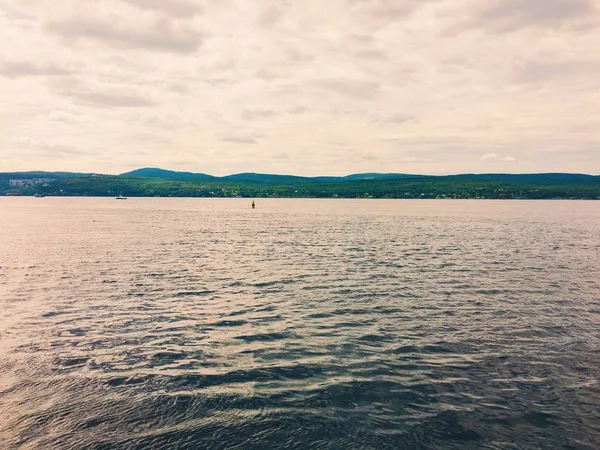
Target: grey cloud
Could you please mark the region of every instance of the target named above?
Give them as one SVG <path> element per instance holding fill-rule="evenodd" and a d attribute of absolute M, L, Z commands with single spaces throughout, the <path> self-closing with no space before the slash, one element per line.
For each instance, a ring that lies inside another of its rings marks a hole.
<path fill-rule="evenodd" d="M 415 117 L 403 113 L 399 113 L 385 117 L 378 117 L 375 121 L 381 124 L 389 124 L 398 125 L 413 121 L 416 122 Z"/>
<path fill-rule="evenodd" d="M 361 98 L 366 98 L 374 96 L 379 90 L 379 84 L 372 82 L 347 79 L 324 79 L 314 81 L 315 85 L 347 96 Z"/>
<path fill-rule="evenodd" d="M 73 123 L 80 123 L 84 121 L 82 118 L 73 113 L 61 110 L 53 110 L 46 114 L 36 116 L 36 119 L 46 121 L 56 122 Z"/>
<path fill-rule="evenodd" d="M 449 57 L 442 58 L 441 62 L 443 65 L 456 66 L 464 66 L 468 63 L 469 59 L 463 56 L 451 56 Z"/>
<path fill-rule="evenodd" d="M 188 94 L 192 91 L 191 90 L 189 86 L 183 82 L 177 81 L 170 81 L 165 84 L 165 88 L 170 91 L 179 94 Z"/>
<path fill-rule="evenodd" d="M 65 3 L 45 0 L 0 1 L 0 22 L 6 56 L 0 56 L 0 79 L 4 106 L 0 121 L 6 131 L 0 151 L 4 163 L 23 170 L 56 163 L 64 169 L 121 171 L 120 165 L 165 165 L 171 158 L 203 162 L 213 172 L 264 171 L 264 167 L 319 175 L 328 160 L 337 172 L 399 170 L 408 166 L 416 172 L 444 173 L 457 171 L 524 170 L 529 160 L 532 169 L 598 171 L 599 122 L 597 100 L 600 63 L 595 44 L 599 39 L 598 13 L 585 0 L 439 0 L 378 0 L 318 2 L 226 0 L 69 0 Z M 83 145 L 90 157 L 53 159 L 37 149 L 44 147 L 54 155 Z M 12 140 L 22 134 L 48 140 L 37 147 L 15 147 Z M 2 11 L 8 4 L 34 17 L 34 22 L 6 18 Z M 171 8 L 186 2 L 200 11 L 188 14 Z M 268 125 L 276 133 L 265 138 L 257 132 Z M 143 156 L 130 156 L 131 148 L 147 149 Z M 211 143 L 202 156 L 197 151 L 200 142 Z M 444 31 L 456 30 L 450 39 Z M 505 29 L 524 32 L 504 34 Z M 461 34 L 458 29 L 478 30 Z M 206 28 L 206 46 L 201 38 Z M 14 62 L 3 65 L 4 57 Z"/>
<path fill-rule="evenodd" d="M 202 11 L 202 7 L 198 2 L 183 0 L 120 0 L 142 9 L 156 11 L 165 13 L 175 17 L 192 17 L 201 13 Z"/>
<path fill-rule="evenodd" d="M 483 10 L 476 21 L 483 21 L 482 27 L 489 23 L 506 30 L 510 30 L 527 26 L 557 26 L 577 18 L 583 18 L 594 13 L 595 7 L 591 0 L 502 0 L 494 2 L 490 7 Z"/>
<path fill-rule="evenodd" d="M 71 158 L 77 156 L 87 155 L 89 153 L 83 150 L 79 150 L 75 148 L 70 147 L 61 147 L 49 148 L 45 151 L 40 150 L 38 153 L 43 153 L 44 156 L 58 159 Z"/>
<path fill-rule="evenodd" d="M 239 134 L 233 133 L 231 134 L 224 135 L 219 139 L 223 142 L 226 142 L 242 144 L 257 144 L 258 142 L 255 136 L 244 134 Z"/>
<path fill-rule="evenodd" d="M 285 53 L 287 58 L 292 62 L 306 62 L 315 60 L 315 55 L 309 54 L 294 47 L 292 47 L 287 49 Z"/>
<path fill-rule="evenodd" d="M 361 152 L 357 154 L 356 155 L 356 159 L 364 161 L 377 161 L 382 159 L 379 155 L 372 153 Z"/>
<path fill-rule="evenodd" d="M 420 135 L 422 136 L 394 138 L 386 138 L 381 141 L 395 148 L 399 148 L 414 147 L 418 148 L 420 153 L 433 153 L 439 151 L 440 148 L 445 148 L 449 150 L 460 150 L 464 153 L 471 153 L 475 154 L 480 153 L 480 149 L 475 149 L 471 150 L 466 148 L 468 144 L 468 139 L 464 137 L 453 135 L 446 135 L 432 136 Z"/>
<path fill-rule="evenodd" d="M 3 5 L 4 12 L 4 16 L 10 20 L 23 21 L 32 22 L 36 20 L 35 16 L 21 12 L 21 11 L 4 6 Z"/>
<path fill-rule="evenodd" d="M 595 79 L 600 70 L 600 61 L 582 61 L 565 60 L 561 61 L 532 61 L 528 62 L 521 67 L 517 69 L 516 77 L 516 81 L 520 83 L 536 83 L 552 81 L 558 81 L 575 77 L 579 77 L 590 80 Z"/>
<path fill-rule="evenodd" d="M 133 120 L 150 125 L 154 128 L 160 128 L 169 130 L 173 130 L 189 124 L 183 117 L 176 115 L 163 113 L 159 111 L 144 111 L 142 114 L 135 116 Z"/>
<path fill-rule="evenodd" d="M 141 30 L 135 30 L 103 20 L 88 20 L 75 18 L 66 21 L 52 22 L 47 25 L 48 30 L 67 39 L 82 39 L 98 41 L 109 45 L 130 47 L 158 51 L 180 53 L 191 53 L 196 51 L 203 41 L 203 35 L 191 29 L 176 26 L 170 21 L 162 20 L 155 22 L 152 27 Z"/>
<path fill-rule="evenodd" d="M 282 72 L 275 70 L 268 69 L 264 67 L 260 67 L 255 73 L 255 76 L 260 79 L 265 80 L 272 80 L 284 78 L 288 75 L 284 75 L 283 72 Z"/>
<path fill-rule="evenodd" d="M 381 26 L 412 14 L 426 3 L 440 1 L 438 0 L 353 0 L 347 0 L 353 10 L 376 21 L 378 21 Z"/>
<path fill-rule="evenodd" d="M 238 83 L 238 81 L 233 79 L 223 78 L 211 78 L 213 79 L 208 79 L 202 80 L 205 82 L 215 88 L 223 88 L 231 86 Z"/>
<path fill-rule="evenodd" d="M 14 145 L 19 148 L 28 150 L 32 153 L 42 155 L 48 157 L 55 157 L 59 158 L 69 156 L 79 155 L 86 152 L 76 148 L 76 147 L 67 145 L 28 138 L 19 138 L 14 141 Z"/>
<path fill-rule="evenodd" d="M 148 69 L 136 62 L 130 60 L 120 55 L 112 55 L 106 59 L 106 62 L 121 68 L 131 71 L 136 72 L 140 72 Z"/>
<path fill-rule="evenodd" d="M 135 136 L 133 140 L 135 142 L 140 142 L 156 144 L 165 145 L 173 145 L 173 140 L 169 137 L 162 136 L 152 133 L 142 133 Z"/>
<path fill-rule="evenodd" d="M 242 118 L 246 120 L 253 120 L 260 119 L 271 118 L 277 115 L 277 112 L 272 110 L 266 109 L 260 110 L 244 109 L 241 115 Z"/>
<path fill-rule="evenodd" d="M 230 57 L 223 59 L 215 64 L 214 64 L 212 68 L 213 70 L 222 71 L 230 71 L 236 69 L 237 65 L 236 61 L 233 57 Z"/>
<path fill-rule="evenodd" d="M 146 107 L 156 104 L 149 97 L 140 93 L 137 87 L 112 86 L 110 85 L 92 88 L 87 86 L 77 79 L 68 79 L 61 82 L 48 84 L 58 95 L 67 97 L 77 104 L 106 108 L 137 107 Z"/>
<path fill-rule="evenodd" d="M 78 102 L 101 107 L 144 107 L 153 105 L 155 103 L 146 98 L 132 94 L 122 94 L 103 92 L 97 92 L 90 91 L 86 92 L 69 92 L 66 94 Z"/>
<path fill-rule="evenodd" d="M 309 108 L 305 106 L 299 105 L 295 106 L 294 106 L 288 109 L 288 113 L 296 115 L 305 113 L 305 112 L 309 111 Z"/>
<path fill-rule="evenodd" d="M 264 28 L 269 28 L 275 25 L 282 17 L 285 11 L 283 4 L 276 4 L 268 7 L 261 12 L 258 17 L 258 25 Z"/>
<path fill-rule="evenodd" d="M 368 45 L 374 42 L 374 38 L 372 34 L 356 34 L 349 37 L 349 41 L 354 44 L 359 45 Z"/>
<path fill-rule="evenodd" d="M 62 76 L 71 74 L 72 70 L 52 64 L 48 63 L 22 62 L 6 61 L 0 65 L 0 74 L 9 78 L 14 78 L 30 76 Z"/>
<path fill-rule="evenodd" d="M 380 50 L 374 49 L 369 49 L 371 50 L 365 49 L 367 50 L 360 50 L 355 53 L 356 56 L 363 59 L 373 60 L 386 61 L 389 59 L 386 53 Z"/>

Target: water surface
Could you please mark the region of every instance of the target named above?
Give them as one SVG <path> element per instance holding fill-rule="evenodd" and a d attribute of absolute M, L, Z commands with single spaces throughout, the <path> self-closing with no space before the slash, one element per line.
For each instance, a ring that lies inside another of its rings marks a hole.
<path fill-rule="evenodd" d="M 600 444 L 600 201 L 258 200 L 254 211 L 248 199 L 182 199 L 0 198 L 0 448 L 15 449 L 421 449 L 596 449 Z"/>

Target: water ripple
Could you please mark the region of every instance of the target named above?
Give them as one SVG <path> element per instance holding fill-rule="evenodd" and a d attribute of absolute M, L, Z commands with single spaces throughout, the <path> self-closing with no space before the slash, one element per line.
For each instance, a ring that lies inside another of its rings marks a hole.
<path fill-rule="evenodd" d="M 600 212 L 594 202 L 486 202 L 261 200 L 255 212 L 242 200 L 134 199 L 118 206 L 108 199 L 50 199 L 52 209 L 25 199 L 0 199 L 0 404 L 0 447 L 10 449 L 152 449 L 156 448 L 223 449 L 447 449 L 596 448 L 600 437 L 600 295 Z"/>

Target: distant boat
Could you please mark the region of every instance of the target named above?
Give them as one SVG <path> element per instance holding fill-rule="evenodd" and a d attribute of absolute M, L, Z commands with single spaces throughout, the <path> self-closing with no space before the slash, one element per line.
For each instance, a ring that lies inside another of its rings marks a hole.
<path fill-rule="evenodd" d="M 46 197 L 42 194 L 36 193 L 34 196 L 34 198 L 43 198 Z"/>
<path fill-rule="evenodd" d="M 127 198 L 128 197 L 124 197 L 122 194 L 118 194 L 120 195 L 115 198 L 118 200 L 126 200 Z"/>

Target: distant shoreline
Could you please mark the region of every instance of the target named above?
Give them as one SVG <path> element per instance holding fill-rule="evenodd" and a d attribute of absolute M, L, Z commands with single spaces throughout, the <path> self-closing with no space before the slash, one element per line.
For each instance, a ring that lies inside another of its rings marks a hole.
<path fill-rule="evenodd" d="M 215 199 L 244 200 L 279 200 L 283 199 L 296 200 L 401 200 L 422 201 L 426 200 L 451 201 L 463 201 L 467 200 L 472 201 L 593 201 L 591 202 L 600 201 L 600 198 L 562 198 L 558 197 L 554 198 L 407 198 L 363 197 L 263 197 L 237 197 L 215 196 L 131 196 L 127 196 L 127 200 L 144 199 L 196 199 L 200 200 Z M 60 195 L 46 195 L 42 198 L 91 199 L 116 199 L 112 196 Z M 0 195 L 0 198 L 35 198 L 31 195 Z"/>
<path fill-rule="evenodd" d="M 470 174 L 443 176 L 432 176 L 397 174 L 357 174 L 344 177 L 303 177 L 247 173 L 218 178 L 203 174 L 165 171 L 160 169 L 143 169 L 118 176 L 56 172 L 0 173 L 0 196 L 27 196 L 116 197 L 120 195 L 129 197 L 172 198 L 330 198 L 417 199 L 498 199 L 532 200 L 536 199 L 593 200 L 600 199 L 600 176 L 561 173 L 533 174 Z"/>

